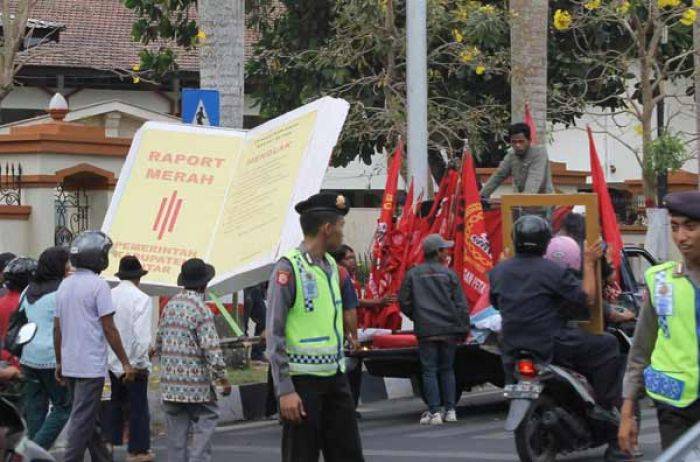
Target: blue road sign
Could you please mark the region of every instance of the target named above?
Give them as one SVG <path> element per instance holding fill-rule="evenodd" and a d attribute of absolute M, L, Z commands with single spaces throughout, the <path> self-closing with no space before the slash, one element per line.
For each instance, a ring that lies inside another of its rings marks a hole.
<path fill-rule="evenodd" d="M 206 126 L 219 126 L 220 114 L 220 98 L 218 90 L 198 89 L 182 89 L 182 106 L 181 110 L 183 123 Z"/>

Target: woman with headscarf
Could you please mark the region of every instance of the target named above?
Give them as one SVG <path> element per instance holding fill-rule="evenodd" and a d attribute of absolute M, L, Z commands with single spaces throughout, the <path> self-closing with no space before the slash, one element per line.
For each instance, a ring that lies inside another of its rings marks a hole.
<path fill-rule="evenodd" d="M 61 282 L 67 273 L 69 254 L 65 247 L 53 247 L 44 251 L 39 258 L 37 270 L 28 287 L 20 308 L 26 311 L 28 322 L 36 323 L 38 327 L 36 335 L 23 349 L 20 362 L 26 382 L 25 391 L 25 411 L 29 438 L 47 450 L 53 445 L 69 418 L 71 407 L 68 389 L 58 384 L 55 376 L 56 364 L 53 334 L 54 313 L 56 308 L 56 292 Z"/>

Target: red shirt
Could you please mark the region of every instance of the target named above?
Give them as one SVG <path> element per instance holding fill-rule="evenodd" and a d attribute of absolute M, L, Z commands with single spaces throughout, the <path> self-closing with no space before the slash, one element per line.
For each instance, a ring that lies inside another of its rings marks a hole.
<path fill-rule="evenodd" d="M 7 291 L 4 295 L 0 296 L 0 339 L 4 339 L 7 333 L 10 316 L 17 310 L 21 293 L 13 291 Z"/>
<path fill-rule="evenodd" d="M 4 295 L 0 296 L 0 340 L 4 340 L 8 330 L 10 317 L 11 317 L 18 307 L 21 292 L 7 291 Z M 19 366 L 18 359 L 11 356 L 7 350 L 0 350 L 0 360 L 9 362 L 12 366 Z"/>

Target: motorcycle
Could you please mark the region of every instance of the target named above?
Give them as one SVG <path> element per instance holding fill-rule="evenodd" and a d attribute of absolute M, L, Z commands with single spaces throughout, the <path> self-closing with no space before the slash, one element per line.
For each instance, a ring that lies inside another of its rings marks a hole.
<path fill-rule="evenodd" d="M 0 462 L 56 462 L 52 455 L 26 437 L 26 427 L 20 413 L 12 402 L 0 393 Z M 21 345 L 28 343 L 32 340 L 37 330 L 37 325 L 33 323 L 27 323 L 19 331 L 16 342 Z"/>
<path fill-rule="evenodd" d="M 602 409 L 596 402 L 592 387 L 584 376 L 570 369 L 552 364 L 537 363 L 530 352 L 521 350 L 515 359 L 514 375 L 515 383 L 504 386 L 504 396 L 511 402 L 505 426 L 506 431 L 514 432 L 517 453 L 522 462 L 554 462 L 557 455 L 603 446 L 610 442 L 610 435 L 616 435 L 619 424 L 619 415 Z M 622 352 L 626 354 L 631 344 L 630 338 L 621 330 L 612 328 L 611 332 L 618 338 Z"/>

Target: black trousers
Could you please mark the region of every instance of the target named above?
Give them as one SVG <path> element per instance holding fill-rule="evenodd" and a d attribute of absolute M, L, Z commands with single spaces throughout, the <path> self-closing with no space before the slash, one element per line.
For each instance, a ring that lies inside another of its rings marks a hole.
<path fill-rule="evenodd" d="M 622 380 L 624 372 L 624 357 L 619 350 L 619 344 L 615 336 L 606 332 L 601 335 L 591 334 L 577 328 L 568 328 L 560 330 L 555 336 L 554 363 L 573 369 L 585 376 L 590 382 L 594 390 L 598 402 L 603 408 L 610 409 L 621 405 Z"/>
<path fill-rule="evenodd" d="M 110 442 L 116 446 L 123 445 L 124 411 L 128 414 L 129 433 L 128 446 L 128 452 L 132 454 L 145 453 L 150 450 L 150 419 L 147 390 L 148 386 L 148 371 L 142 371 L 133 383 L 127 383 L 122 378 L 118 378 L 111 372 L 109 373 L 111 384 L 111 394 L 109 418 Z"/>
<path fill-rule="evenodd" d="M 661 445 L 664 450 L 669 447 L 688 430 L 700 421 L 700 400 L 698 400 L 686 408 L 678 408 L 656 401 L 657 415 L 661 440 Z"/>
<path fill-rule="evenodd" d="M 343 373 L 330 377 L 294 376 L 293 380 L 296 392 L 302 400 L 307 417 L 299 424 L 284 423 L 282 439 L 282 462 L 317 462 L 322 451 L 325 462 L 364 462 L 360 437 L 355 414 L 355 409 L 347 378 Z"/>

